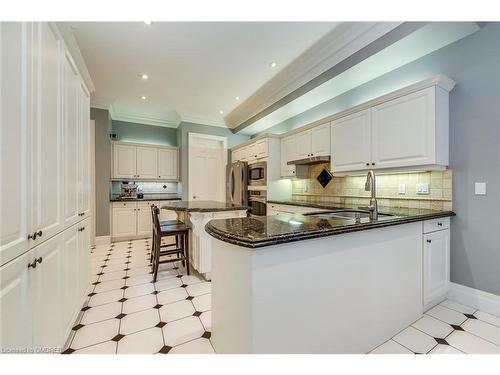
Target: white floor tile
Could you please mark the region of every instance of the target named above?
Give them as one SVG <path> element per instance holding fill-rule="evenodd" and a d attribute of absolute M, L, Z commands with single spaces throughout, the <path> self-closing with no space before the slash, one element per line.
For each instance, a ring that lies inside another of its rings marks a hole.
<path fill-rule="evenodd" d="M 436 306 L 425 313 L 449 324 L 458 325 L 462 323 L 467 319 L 466 316 L 458 312 L 439 305 Z"/>
<path fill-rule="evenodd" d="M 85 325 L 105 320 L 113 318 L 120 314 L 122 307 L 122 303 L 118 302 L 110 303 L 93 307 L 84 312 L 83 318 L 80 323 Z"/>
<path fill-rule="evenodd" d="M 162 321 L 166 322 L 170 322 L 176 320 L 190 316 L 195 312 L 193 305 L 190 300 L 180 300 L 182 301 L 175 302 L 164 306 L 160 308 L 160 313 Z"/>
<path fill-rule="evenodd" d="M 369 353 L 371 354 L 413 354 L 413 352 L 403 346 L 392 340 L 390 340 L 376 348 Z"/>
<path fill-rule="evenodd" d="M 175 347 L 168 354 L 215 354 L 212 346 L 209 340 L 204 338 L 198 338 L 200 339 L 193 340 Z"/>
<path fill-rule="evenodd" d="M 126 280 L 126 285 L 129 286 L 142 285 L 140 284 L 150 283 L 152 280 L 152 275 L 150 274 L 144 274 L 142 275 L 132 276 Z"/>
<path fill-rule="evenodd" d="M 93 345 L 76 351 L 72 354 L 116 354 L 117 344 L 116 342 L 112 341 L 107 341 L 101 344 Z"/>
<path fill-rule="evenodd" d="M 202 282 L 203 280 L 196 276 L 192 275 L 183 275 L 181 279 L 183 284 L 188 285 L 196 284 Z"/>
<path fill-rule="evenodd" d="M 466 353 L 471 354 L 500 354 L 500 347 L 465 331 L 458 331 L 456 330 L 446 338 L 446 341 L 452 346 Z"/>
<path fill-rule="evenodd" d="M 464 323 L 460 326 L 466 331 L 482 338 L 495 344 L 500 346 L 500 327 L 498 327 L 480 320 L 476 319 L 469 319 Z"/>
<path fill-rule="evenodd" d="M 129 335 L 127 335 L 121 339 L 118 343 L 118 354 L 153 354 L 158 352 L 163 346 L 163 340 L 162 333 L 160 328 L 153 327 L 152 328 Z"/>
<path fill-rule="evenodd" d="M 110 340 L 118 334 L 119 324 L 119 319 L 111 319 L 104 321 L 88 325 L 87 325 L 77 330 L 74 338 L 70 346 L 73 349 L 78 349 L 99 343 L 105 342 Z"/>
<path fill-rule="evenodd" d="M 157 296 L 158 302 L 160 304 L 165 305 L 178 301 L 186 299 L 188 296 L 187 292 L 186 292 L 185 288 L 173 288 L 175 289 L 171 289 L 164 291 L 160 292 Z"/>
<path fill-rule="evenodd" d="M 113 272 L 107 272 L 100 276 L 99 280 L 100 282 L 113 280 L 124 279 L 122 278 L 126 276 L 126 271 L 117 271 Z"/>
<path fill-rule="evenodd" d="M 205 311 L 207 312 L 203 312 L 199 317 L 206 331 L 210 332 L 212 331 L 211 326 L 212 319 L 212 315 L 211 311 Z"/>
<path fill-rule="evenodd" d="M 472 314 L 477 310 L 473 308 L 456 302 L 448 299 L 439 304 L 450 309 L 460 312 L 464 314 Z"/>
<path fill-rule="evenodd" d="M 180 287 L 182 283 L 181 279 L 177 277 L 170 277 L 166 279 L 160 279 L 158 276 L 156 284 L 155 282 L 155 287 L 157 291 L 162 291 Z"/>
<path fill-rule="evenodd" d="M 119 289 L 125 285 L 125 280 L 121 279 L 117 279 L 119 280 L 114 280 L 106 281 L 99 283 L 94 290 L 94 292 L 99 293 L 111 290 L 114 290 Z"/>
<path fill-rule="evenodd" d="M 443 338 L 443 339 L 453 331 L 453 329 L 450 325 L 432 317 L 425 314 L 421 319 L 411 325 L 414 327 L 433 337 L 439 338 Z"/>
<path fill-rule="evenodd" d="M 120 271 L 122 271 L 126 268 L 127 268 L 125 263 L 121 264 L 115 264 L 107 265 L 101 270 L 105 273 Z"/>
<path fill-rule="evenodd" d="M 206 294 L 196 297 L 192 300 L 193 305 L 195 306 L 197 312 L 198 311 L 203 312 L 211 310 L 211 294 Z"/>
<path fill-rule="evenodd" d="M 465 353 L 449 345 L 445 345 L 439 344 L 428 353 L 430 354 L 465 354 Z"/>
<path fill-rule="evenodd" d="M 201 282 L 203 283 L 199 283 L 187 286 L 186 289 L 189 295 L 194 296 L 198 296 L 212 292 L 211 291 L 211 283 L 209 282 Z"/>
<path fill-rule="evenodd" d="M 433 347 L 437 345 L 437 342 L 430 336 L 412 327 L 409 327 L 404 330 L 393 337 L 393 340 L 404 346 L 409 349 L 416 353 L 421 353 L 423 354 L 429 352 Z"/>
<path fill-rule="evenodd" d="M 194 316 L 192 316 L 169 323 L 163 327 L 163 332 L 166 345 L 172 347 L 194 339 L 199 338 L 203 335 L 204 329 L 199 318 Z"/>
<path fill-rule="evenodd" d="M 473 315 L 476 317 L 481 320 L 496 326 L 499 327 L 500 327 L 500 317 L 484 312 L 480 311 L 478 311 Z"/>
<path fill-rule="evenodd" d="M 142 284 L 129 287 L 125 290 L 124 296 L 127 298 L 132 298 L 145 295 L 151 294 L 154 290 L 154 285 L 151 283 L 144 283 L 146 284 Z"/>
<path fill-rule="evenodd" d="M 177 276 L 178 275 L 178 271 L 171 268 L 164 268 L 163 265 L 161 265 L 159 271 L 158 269 L 157 281 L 160 281 L 166 279 L 172 278 Z"/>
<path fill-rule="evenodd" d="M 153 327 L 159 323 L 160 319 L 158 309 L 149 309 L 130 314 L 121 319 L 120 333 L 126 335 L 142 330 Z"/>
<path fill-rule="evenodd" d="M 152 271 L 152 267 L 148 266 L 143 266 L 145 267 L 139 267 L 131 269 L 128 271 L 127 275 L 130 276 L 134 276 L 148 274 Z"/>
<path fill-rule="evenodd" d="M 128 314 L 152 308 L 157 304 L 157 301 L 155 295 L 146 295 L 142 296 L 136 297 L 126 300 L 123 304 L 123 313 Z"/>

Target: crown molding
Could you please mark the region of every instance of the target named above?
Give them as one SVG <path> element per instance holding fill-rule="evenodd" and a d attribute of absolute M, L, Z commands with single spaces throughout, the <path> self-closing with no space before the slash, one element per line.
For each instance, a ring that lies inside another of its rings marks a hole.
<path fill-rule="evenodd" d="M 225 117 L 225 121 L 232 130 L 271 105 L 315 78 L 330 68 L 392 30 L 399 26 L 402 22 L 344 22 L 331 31 L 279 72 L 259 89 Z"/>
<path fill-rule="evenodd" d="M 187 122 L 202 125 L 218 127 L 227 128 L 229 127 L 222 121 L 218 121 L 198 116 L 188 115 L 181 115 L 181 122 Z"/>
<path fill-rule="evenodd" d="M 179 121 L 168 120 L 151 117 L 146 116 L 129 114 L 121 113 L 117 112 L 112 105 L 109 108 L 109 112 L 112 120 L 128 122 L 143 124 L 148 125 L 166 127 L 173 128 L 177 128 L 181 122 Z"/>

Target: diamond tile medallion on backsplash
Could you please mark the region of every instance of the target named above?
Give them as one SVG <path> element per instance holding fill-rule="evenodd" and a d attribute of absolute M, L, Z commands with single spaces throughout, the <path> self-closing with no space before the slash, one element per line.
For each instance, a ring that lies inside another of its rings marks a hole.
<path fill-rule="evenodd" d="M 317 175 L 317 180 L 323 188 L 325 188 L 333 178 L 329 171 L 325 168 L 324 167 L 318 176 Z"/>
<path fill-rule="evenodd" d="M 392 174 L 383 174 L 375 170 L 376 176 L 378 205 L 387 207 L 418 208 L 438 210 L 452 210 L 452 170 L 444 171 L 411 172 Z M 308 178 L 302 179 L 296 179 L 292 181 L 292 191 L 293 199 L 305 201 L 360 205 L 368 205 L 370 193 L 364 190 L 366 175 L 338 177 L 334 176 L 325 188 L 317 178 L 324 170 L 331 174 L 329 163 L 309 165 Z M 416 183 L 424 183 L 429 184 L 429 194 L 423 195 L 416 193 Z M 399 184 L 406 184 L 405 194 L 399 194 Z"/>

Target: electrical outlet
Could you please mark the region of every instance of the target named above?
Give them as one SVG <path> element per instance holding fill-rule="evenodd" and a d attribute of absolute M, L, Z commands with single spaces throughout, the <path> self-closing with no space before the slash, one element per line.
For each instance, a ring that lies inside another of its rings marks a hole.
<path fill-rule="evenodd" d="M 416 186 L 416 194 L 428 195 L 429 193 L 429 184 L 427 183 L 417 183 Z"/>
<path fill-rule="evenodd" d="M 475 195 L 486 195 L 486 183 L 484 182 L 476 182 L 475 185 Z"/>
<path fill-rule="evenodd" d="M 398 194 L 403 195 L 406 193 L 406 185 L 404 184 L 399 184 L 398 187 Z"/>

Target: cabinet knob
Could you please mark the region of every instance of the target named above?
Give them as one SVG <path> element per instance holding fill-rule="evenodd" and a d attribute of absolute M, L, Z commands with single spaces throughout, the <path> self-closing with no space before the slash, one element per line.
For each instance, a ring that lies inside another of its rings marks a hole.
<path fill-rule="evenodd" d="M 366 166 L 369 166 L 369 163 L 366 163 Z"/>
<path fill-rule="evenodd" d="M 427 239 L 427 243 L 431 243 L 432 241 L 433 240 Z"/>
<path fill-rule="evenodd" d="M 373 166 L 376 164 L 373 162 L 370 164 Z"/>
<path fill-rule="evenodd" d="M 443 223 L 439 222 L 436 224 L 439 226 L 443 226 Z"/>

